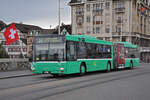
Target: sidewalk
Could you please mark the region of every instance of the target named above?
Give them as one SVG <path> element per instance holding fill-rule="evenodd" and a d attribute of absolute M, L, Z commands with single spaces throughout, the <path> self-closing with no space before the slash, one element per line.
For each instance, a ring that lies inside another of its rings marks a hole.
<path fill-rule="evenodd" d="M 21 71 L 12 71 L 0 72 L 0 79 L 13 78 L 18 77 L 22 77 L 35 75 L 37 74 L 33 74 L 30 70 L 23 70 Z"/>

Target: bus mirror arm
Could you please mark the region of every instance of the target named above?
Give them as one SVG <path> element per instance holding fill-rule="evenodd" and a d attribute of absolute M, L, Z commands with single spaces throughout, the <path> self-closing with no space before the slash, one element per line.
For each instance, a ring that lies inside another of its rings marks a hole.
<path fill-rule="evenodd" d="M 33 60 L 31 56 L 29 59 L 29 62 L 32 62 Z"/>

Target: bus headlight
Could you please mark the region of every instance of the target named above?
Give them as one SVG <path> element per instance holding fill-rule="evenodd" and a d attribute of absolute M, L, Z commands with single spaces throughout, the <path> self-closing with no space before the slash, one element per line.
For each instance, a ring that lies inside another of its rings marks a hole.
<path fill-rule="evenodd" d="M 35 70 L 35 68 L 33 67 L 31 67 L 31 70 Z"/>
<path fill-rule="evenodd" d="M 64 68 L 59 68 L 60 70 L 64 70 Z"/>

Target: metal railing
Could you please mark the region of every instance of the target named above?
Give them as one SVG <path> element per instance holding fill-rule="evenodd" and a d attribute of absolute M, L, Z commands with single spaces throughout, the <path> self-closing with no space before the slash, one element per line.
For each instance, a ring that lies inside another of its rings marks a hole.
<path fill-rule="evenodd" d="M 0 71 L 4 71 L 17 70 L 21 70 L 30 69 L 31 65 L 29 61 L 27 60 L 29 59 L 0 59 Z"/>
<path fill-rule="evenodd" d="M 117 13 L 121 13 L 125 12 L 125 7 L 121 7 L 119 8 L 115 8 L 115 12 Z"/>

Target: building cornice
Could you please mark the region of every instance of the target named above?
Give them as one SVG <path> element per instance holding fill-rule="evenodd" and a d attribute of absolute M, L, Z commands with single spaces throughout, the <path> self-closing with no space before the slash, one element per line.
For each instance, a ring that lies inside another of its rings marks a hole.
<path fill-rule="evenodd" d="M 101 2 L 105 2 L 105 0 L 84 0 L 86 1 L 76 2 L 78 1 L 74 2 L 76 1 L 72 2 L 69 2 L 68 5 L 71 6 L 77 5 L 81 5 L 89 3 L 96 3 Z M 107 0 L 109 1 L 111 0 Z"/>
<path fill-rule="evenodd" d="M 80 2 L 82 3 L 76 2 L 78 3 L 68 3 L 69 6 L 80 5 L 86 4 L 84 3 Z"/>
<path fill-rule="evenodd" d="M 147 3 L 142 0 L 138 0 L 137 3 L 141 4 L 149 10 L 150 10 L 150 4 Z"/>

